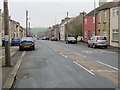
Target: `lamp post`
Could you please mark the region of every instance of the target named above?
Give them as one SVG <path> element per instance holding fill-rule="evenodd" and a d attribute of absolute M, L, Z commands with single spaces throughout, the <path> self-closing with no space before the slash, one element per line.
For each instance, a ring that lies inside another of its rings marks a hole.
<path fill-rule="evenodd" d="M 96 34 L 96 9 L 95 11 L 96 4 L 95 0 L 94 1 L 94 20 L 93 18 L 94 22 L 94 29 L 93 36 L 97 35 Z"/>
<path fill-rule="evenodd" d="M 31 26 L 30 19 L 32 18 L 28 18 L 29 20 L 29 37 L 30 35 L 30 31 L 31 29 L 30 24 Z"/>
<path fill-rule="evenodd" d="M 28 11 L 26 11 L 26 38 L 28 35 Z"/>

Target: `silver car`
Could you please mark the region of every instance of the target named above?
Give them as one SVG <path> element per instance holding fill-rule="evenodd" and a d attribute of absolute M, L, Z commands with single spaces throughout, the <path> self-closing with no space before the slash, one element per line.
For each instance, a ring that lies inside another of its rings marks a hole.
<path fill-rule="evenodd" d="M 103 47 L 107 48 L 108 44 L 107 39 L 105 36 L 95 36 L 91 37 L 88 41 L 88 47 L 93 47 L 94 48 L 99 47 Z"/>

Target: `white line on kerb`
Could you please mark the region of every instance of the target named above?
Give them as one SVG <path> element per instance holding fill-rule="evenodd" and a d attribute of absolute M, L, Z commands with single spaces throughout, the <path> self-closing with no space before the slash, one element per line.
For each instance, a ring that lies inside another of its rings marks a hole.
<path fill-rule="evenodd" d="M 66 58 L 68 58 L 68 57 L 61 53 L 60 54 Z"/>
<path fill-rule="evenodd" d="M 102 62 L 98 61 L 97 62 L 107 66 L 116 70 L 120 70 L 118 68 L 111 66 Z"/>
<path fill-rule="evenodd" d="M 89 73 L 93 75 L 96 75 L 94 73 L 87 69 L 81 65 L 74 61 L 72 62 L 79 66 L 85 70 Z"/>
<path fill-rule="evenodd" d="M 76 52 L 73 52 L 76 54 L 83 57 L 87 57 L 86 56 L 82 56 L 82 55 Z"/>

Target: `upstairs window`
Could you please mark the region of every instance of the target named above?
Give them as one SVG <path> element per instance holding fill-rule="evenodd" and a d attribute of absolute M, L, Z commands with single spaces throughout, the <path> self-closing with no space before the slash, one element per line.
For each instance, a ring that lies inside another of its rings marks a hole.
<path fill-rule="evenodd" d="M 85 18 L 85 24 L 87 24 L 87 18 Z"/>
<path fill-rule="evenodd" d="M 95 23 L 95 17 L 93 17 L 93 23 Z"/>
<path fill-rule="evenodd" d="M 118 9 L 119 8 L 116 8 L 112 10 L 113 17 L 114 16 L 118 16 L 118 12 L 119 14 Z"/>
<path fill-rule="evenodd" d="M 101 13 L 99 13 L 98 16 L 98 22 L 101 23 Z"/>
<path fill-rule="evenodd" d="M 108 12 L 104 11 L 103 22 L 106 22 L 107 13 Z"/>

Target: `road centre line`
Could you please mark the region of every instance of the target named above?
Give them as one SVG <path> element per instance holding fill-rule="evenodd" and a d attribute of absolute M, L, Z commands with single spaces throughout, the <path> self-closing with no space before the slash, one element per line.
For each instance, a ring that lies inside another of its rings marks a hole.
<path fill-rule="evenodd" d="M 116 70 L 120 70 L 118 68 L 111 66 L 102 62 L 98 61 L 97 62 L 109 67 L 115 69 Z"/>
<path fill-rule="evenodd" d="M 95 74 L 86 68 L 79 64 L 75 61 L 72 62 L 74 63 L 82 68 L 92 75 L 96 75 Z"/>
<path fill-rule="evenodd" d="M 76 52 L 73 52 L 76 54 L 83 57 L 87 57 L 86 56 L 82 56 L 82 55 Z"/>
<path fill-rule="evenodd" d="M 66 58 L 68 58 L 68 57 L 61 53 L 60 54 Z"/>

